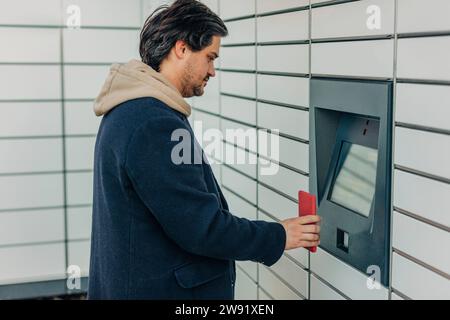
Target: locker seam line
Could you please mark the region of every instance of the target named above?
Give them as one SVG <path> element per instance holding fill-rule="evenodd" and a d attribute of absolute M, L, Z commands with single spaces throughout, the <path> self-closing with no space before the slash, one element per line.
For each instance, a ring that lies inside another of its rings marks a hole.
<path fill-rule="evenodd" d="M 448 280 L 450 280 L 450 274 L 447 273 L 441 270 L 426 263 L 419 259 L 408 254 L 401 250 L 397 249 L 393 246 L 393 252 L 402 257 L 413 263 L 414 263 L 427 270 Z"/>

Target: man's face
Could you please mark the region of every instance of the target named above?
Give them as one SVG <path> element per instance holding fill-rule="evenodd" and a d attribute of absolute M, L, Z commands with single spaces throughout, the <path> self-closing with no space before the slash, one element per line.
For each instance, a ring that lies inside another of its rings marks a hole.
<path fill-rule="evenodd" d="M 220 42 L 220 36 L 214 36 L 211 45 L 198 52 L 191 51 L 186 59 L 182 79 L 182 83 L 183 89 L 182 93 L 183 97 L 200 96 L 204 94 L 204 89 L 210 77 L 214 77 L 215 73 L 214 60 L 219 56 Z"/>

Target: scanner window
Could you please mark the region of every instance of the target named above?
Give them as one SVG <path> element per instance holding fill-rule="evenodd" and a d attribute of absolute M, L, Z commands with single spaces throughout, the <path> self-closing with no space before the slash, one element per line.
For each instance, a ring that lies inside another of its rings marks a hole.
<path fill-rule="evenodd" d="M 331 190 L 330 196 L 330 200 L 337 204 L 367 217 L 369 216 L 375 192 L 378 152 L 377 150 L 369 147 L 343 141 L 342 143 L 336 170 L 334 183 Z"/>

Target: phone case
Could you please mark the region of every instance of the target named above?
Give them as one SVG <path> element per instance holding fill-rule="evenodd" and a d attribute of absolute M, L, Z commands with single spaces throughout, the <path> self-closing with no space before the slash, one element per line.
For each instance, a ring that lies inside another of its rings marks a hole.
<path fill-rule="evenodd" d="M 317 215 L 316 196 L 304 191 L 299 191 L 298 194 L 299 213 L 299 217 L 310 215 Z M 313 252 L 313 253 L 317 251 L 317 247 L 313 247 L 309 248 L 305 248 L 307 249 L 311 252 Z"/>

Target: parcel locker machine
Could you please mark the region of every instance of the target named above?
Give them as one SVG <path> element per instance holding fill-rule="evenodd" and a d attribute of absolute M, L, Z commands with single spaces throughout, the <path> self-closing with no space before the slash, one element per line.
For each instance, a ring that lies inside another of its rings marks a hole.
<path fill-rule="evenodd" d="M 391 168 L 392 102 L 392 82 L 370 81 L 312 78 L 310 90 L 310 192 L 317 195 L 318 214 L 322 217 L 321 230 L 321 248 L 370 276 L 373 270 L 380 270 L 379 282 L 388 287 L 389 279 L 389 247 L 391 200 Z"/>

